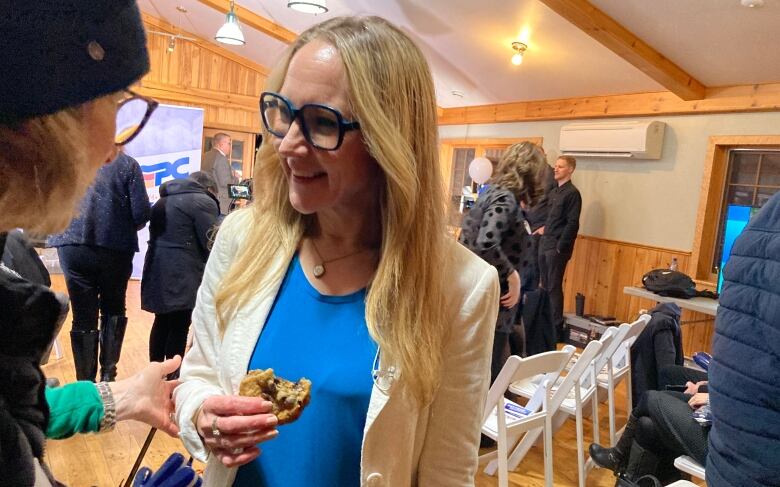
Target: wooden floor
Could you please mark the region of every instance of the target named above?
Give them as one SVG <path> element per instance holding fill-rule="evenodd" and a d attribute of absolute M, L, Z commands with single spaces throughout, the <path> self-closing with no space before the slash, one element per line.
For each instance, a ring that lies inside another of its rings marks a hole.
<path fill-rule="evenodd" d="M 81 435 L 65 440 L 48 440 L 46 453 L 48 462 L 56 478 L 70 487 L 115 487 L 121 485 L 128 474 L 149 430 L 147 426 L 134 422 L 127 422 L 118 425 L 113 432 L 94 435 Z M 148 338 L 153 315 L 140 310 L 140 283 L 131 280 L 128 291 L 127 304 L 129 320 L 118 373 L 120 378 L 130 375 L 144 366 L 148 361 Z M 554 481 L 556 486 L 577 486 L 576 441 L 574 423 L 571 419 L 554 437 Z M 544 486 L 542 454 L 540 448 L 532 449 L 517 470 L 510 474 L 510 486 Z M 47 376 L 59 378 L 63 383 L 75 381 L 75 376 L 69 340 L 70 318 L 60 336 L 64 357 L 60 359 L 53 358 L 43 369 Z M 145 458 L 144 464 L 155 469 L 175 450 L 187 454 L 180 441 L 158 432 Z M 614 478 L 609 471 L 595 470 L 588 475 L 587 486 L 610 487 L 614 484 Z M 476 487 L 491 487 L 497 485 L 497 478 L 478 473 L 476 480 Z M 603 439 L 608 433 L 607 408 L 602 404 L 600 412 L 600 423 Z M 63 276 L 53 275 L 53 287 L 64 292 Z M 591 420 L 585 422 L 586 445 L 591 442 Z M 625 393 L 622 386 L 618 389 L 618 405 L 625 405 Z M 618 427 L 622 426 L 625 420 L 625 407 L 619 408 Z"/>

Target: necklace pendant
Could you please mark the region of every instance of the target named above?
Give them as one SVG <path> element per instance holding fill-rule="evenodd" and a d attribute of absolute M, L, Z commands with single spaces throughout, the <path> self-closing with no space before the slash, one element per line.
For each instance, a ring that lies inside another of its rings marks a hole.
<path fill-rule="evenodd" d="M 313 274 L 315 278 L 319 278 L 323 276 L 325 273 L 325 269 L 324 265 L 320 264 L 318 264 L 313 267 Z"/>

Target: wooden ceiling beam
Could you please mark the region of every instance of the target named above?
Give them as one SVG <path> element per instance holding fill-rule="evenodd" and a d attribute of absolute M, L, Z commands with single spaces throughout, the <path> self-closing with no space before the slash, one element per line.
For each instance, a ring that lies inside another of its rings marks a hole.
<path fill-rule="evenodd" d="M 243 7 L 236 3 L 234 6 L 235 12 L 239 19 L 239 22 L 282 42 L 289 44 L 296 39 L 298 35 L 282 26 Z M 226 15 L 230 8 L 230 4 L 229 0 L 197 0 L 202 4 L 218 11 Z"/>
<path fill-rule="evenodd" d="M 680 98 L 687 101 L 704 99 L 706 87 L 700 82 L 606 14 L 586 0 L 541 0 L 545 5 L 647 75 Z"/>
<path fill-rule="evenodd" d="M 780 83 L 706 88 L 704 100 L 683 101 L 672 92 L 660 92 L 533 101 L 465 107 L 444 108 L 439 118 L 439 125 L 473 124 L 593 118 L 633 117 L 748 112 L 780 111 Z"/>

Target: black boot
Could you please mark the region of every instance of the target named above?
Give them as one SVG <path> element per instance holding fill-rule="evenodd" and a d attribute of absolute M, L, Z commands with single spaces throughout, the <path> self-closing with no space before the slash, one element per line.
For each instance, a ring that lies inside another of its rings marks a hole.
<path fill-rule="evenodd" d="M 645 475 L 656 475 L 659 464 L 659 458 L 651 451 L 644 448 L 635 441 L 634 441 L 631 447 L 628 461 L 623 477 L 631 481 L 635 481 Z"/>
<path fill-rule="evenodd" d="M 623 433 L 614 448 L 606 448 L 594 443 L 590 445 L 589 450 L 591 459 L 600 467 L 608 469 L 616 473 L 623 471 L 628 460 L 638 422 L 638 418 L 632 413 L 629 417 Z"/>
<path fill-rule="evenodd" d="M 86 331 L 70 331 L 71 345 L 73 354 L 77 380 L 85 380 L 95 382 L 97 368 L 99 334 L 98 330 L 90 330 Z"/>
<path fill-rule="evenodd" d="M 117 364 L 120 358 L 121 350 L 127 323 L 127 318 L 123 316 L 101 316 L 100 344 L 100 353 L 99 357 L 101 370 L 100 374 L 102 382 L 111 382 L 115 380 L 117 373 Z"/>

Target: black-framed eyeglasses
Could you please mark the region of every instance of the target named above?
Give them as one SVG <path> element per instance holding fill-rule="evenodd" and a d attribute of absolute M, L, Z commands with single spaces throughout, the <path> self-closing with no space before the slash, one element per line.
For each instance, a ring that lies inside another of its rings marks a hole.
<path fill-rule="evenodd" d="M 125 97 L 118 102 L 115 142 L 116 146 L 123 146 L 130 142 L 140 133 L 159 104 L 156 100 L 140 95 L 126 88 L 124 92 Z"/>
<path fill-rule="evenodd" d="M 360 128 L 358 121 L 347 121 L 337 109 L 321 104 L 306 104 L 297 109 L 291 101 L 279 94 L 271 92 L 263 92 L 260 97 L 260 107 L 261 117 L 266 130 L 275 136 L 281 138 L 285 137 L 296 118 L 300 120 L 300 126 L 305 139 L 314 147 L 324 150 L 335 150 L 339 148 L 347 131 L 356 130 Z"/>

